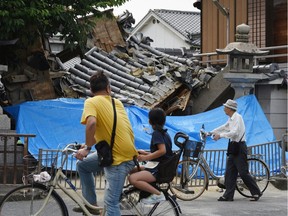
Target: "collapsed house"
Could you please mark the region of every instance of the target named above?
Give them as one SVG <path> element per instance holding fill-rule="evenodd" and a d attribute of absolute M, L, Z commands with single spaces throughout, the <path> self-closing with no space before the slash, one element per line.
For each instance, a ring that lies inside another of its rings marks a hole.
<path fill-rule="evenodd" d="M 89 87 L 89 78 L 97 71 L 102 71 L 110 77 L 113 96 L 128 104 L 133 104 L 143 108 L 162 107 L 168 115 L 184 115 L 194 113 L 193 109 L 202 112 L 222 104 L 221 97 L 229 95 L 231 91 L 230 83 L 223 78 L 220 65 L 202 66 L 196 56 L 188 57 L 182 51 L 182 56 L 170 55 L 150 46 L 151 38 L 139 33 L 130 36 L 131 28 L 134 18 L 128 11 L 116 19 L 100 18 L 87 40 L 87 52 L 83 54 L 79 49 L 69 50 L 64 50 L 55 54 L 50 47 L 62 41 L 55 37 L 45 41 L 44 46 L 48 54 L 42 53 L 35 49 L 28 58 L 27 63 L 21 69 L 2 71 L 2 78 L 10 105 L 30 100 L 40 100 L 61 97 L 70 97 L 75 98 L 92 96 Z M 213 94 L 206 98 L 207 103 L 203 106 L 197 106 L 197 99 L 203 90 L 209 88 Z M 262 73 L 261 69 L 257 68 L 257 73 Z M 267 76 L 268 79 L 276 76 Z M 269 73 L 275 72 L 268 69 Z"/>
<path fill-rule="evenodd" d="M 195 93 L 206 84 L 215 73 L 216 69 L 205 69 L 200 67 L 195 58 L 186 58 L 167 54 L 156 49 L 150 46 L 151 38 L 139 34 L 131 35 L 130 32 L 133 21 L 132 15 L 127 10 L 122 16 L 118 17 L 117 23 L 110 19 L 102 19 L 101 25 L 98 21 L 97 25 L 93 31 L 92 36 L 87 42 L 91 49 L 82 57 L 79 55 L 66 61 L 61 52 L 56 57 L 57 62 L 61 67 L 61 69 L 67 71 L 65 77 L 66 83 L 71 83 L 71 87 L 82 96 L 91 96 L 89 89 L 89 78 L 96 71 L 102 71 L 110 76 L 113 96 L 128 104 L 134 104 L 140 107 L 149 108 L 159 106 L 166 110 L 167 114 L 178 111 L 182 112 L 186 110 L 189 105 L 189 100 L 191 96 L 191 91 Z"/>
<path fill-rule="evenodd" d="M 90 50 L 84 54 L 76 49 L 72 51 L 66 50 L 54 55 L 51 50 L 46 62 L 42 55 L 38 52 L 33 53 L 29 58 L 27 64 L 23 67 L 21 71 L 15 71 L 11 72 L 7 71 L 3 74 L 3 80 L 10 103 L 14 104 L 29 100 L 36 100 L 49 99 L 59 97 L 88 97 L 92 95 L 89 89 L 89 78 L 96 71 L 102 71 L 110 77 L 113 96 L 120 99 L 125 103 L 132 104 L 149 109 L 156 106 L 160 106 L 164 108 L 168 114 L 178 110 L 184 111 L 188 104 L 192 92 L 196 93 L 203 87 L 207 86 L 207 82 L 215 75 L 216 70 L 212 68 L 210 69 L 200 67 L 195 58 L 186 58 L 170 55 L 152 48 L 149 44 L 149 38 L 137 33 L 129 38 L 129 30 L 133 21 L 132 15 L 127 11 L 122 17 L 118 17 L 118 24 L 116 19 L 103 18 L 99 21 L 88 39 L 87 46 Z M 46 67 L 49 62 L 50 67 Z"/>
<path fill-rule="evenodd" d="M 146 44 L 142 42 L 145 38 L 138 38 L 134 36 L 130 38 L 127 47 L 116 47 L 112 52 L 108 53 L 98 47 L 94 47 L 85 54 L 83 59 L 79 59 L 73 67 L 68 67 L 58 59 L 59 64 L 68 72 L 64 76 L 67 81 L 71 83 L 71 87 L 83 96 L 92 96 L 89 87 L 89 78 L 96 71 L 102 71 L 110 77 L 113 96 L 120 99 L 125 103 L 134 104 L 140 107 L 149 108 L 159 106 L 165 109 L 169 113 L 176 110 L 185 110 L 191 95 L 193 91 L 197 92 L 200 88 L 204 87 L 215 74 L 216 70 L 209 70 L 202 68 L 190 59 L 173 56 L 160 52 Z"/>

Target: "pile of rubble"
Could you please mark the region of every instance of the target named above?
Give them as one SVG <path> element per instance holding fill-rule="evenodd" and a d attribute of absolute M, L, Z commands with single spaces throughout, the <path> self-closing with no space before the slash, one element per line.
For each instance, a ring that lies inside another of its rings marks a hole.
<path fill-rule="evenodd" d="M 151 38 L 144 36 L 140 33 L 131 35 L 131 27 L 134 19 L 128 11 L 116 19 L 103 19 L 97 22 L 95 28 L 87 40 L 87 51 L 84 55 L 79 49 L 67 50 L 54 54 L 51 50 L 40 52 L 36 49 L 28 56 L 27 61 L 19 67 L 11 68 L 6 70 L 0 69 L 2 73 L 2 83 L 0 83 L 0 95 L 1 105 L 15 104 L 30 100 L 42 100 L 62 97 L 83 98 L 92 96 L 89 87 L 89 78 L 97 71 L 103 71 L 111 78 L 112 95 L 127 104 L 133 104 L 143 108 L 161 107 L 170 115 L 192 114 L 193 102 L 203 90 L 208 88 L 213 77 L 220 74 L 221 66 L 214 66 L 204 67 L 199 64 L 199 60 L 195 57 L 186 55 L 182 52 L 183 56 L 174 56 L 158 50 L 150 46 Z M 230 84 L 224 80 L 222 76 L 218 76 L 214 85 L 223 87 L 218 94 L 209 99 L 211 104 L 217 99 L 222 92 L 226 91 Z M 205 111 L 211 105 L 206 105 L 197 110 L 197 112 Z M 255 72 L 261 72 L 260 67 L 256 67 Z"/>
<path fill-rule="evenodd" d="M 116 19 L 104 19 L 98 22 L 94 30 L 91 38 L 88 38 L 87 46 L 89 49 L 84 55 L 81 52 L 65 50 L 55 55 L 50 51 L 46 56 L 40 52 L 33 52 L 28 58 L 27 63 L 17 70 L 10 70 L 3 73 L 3 81 L 10 104 L 15 104 L 30 100 L 40 100 L 61 97 L 71 97 L 75 98 L 92 96 L 89 87 L 89 80 L 91 75 L 97 71 L 102 71 L 110 77 L 113 96 L 128 104 L 133 104 L 147 109 L 157 106 L 161 106 L 170 114 L 175 111 L 185 111 L 192 94 L 196 95 L 201 89 L 206 87 L 209 81 L 218 72 L 213 68 L 206 68 L 200 67 L 196 58 L 187 58 L 169 55 L 150 46 L 151 39 L 140 34 L 130 35 L 129 34 L 133 21 L 132 15 L 128 11 Z M 112 32 L 113 38 L 106 37 Z M 103 35 L 103 32 L 107 32 L 107 35 Z"/>

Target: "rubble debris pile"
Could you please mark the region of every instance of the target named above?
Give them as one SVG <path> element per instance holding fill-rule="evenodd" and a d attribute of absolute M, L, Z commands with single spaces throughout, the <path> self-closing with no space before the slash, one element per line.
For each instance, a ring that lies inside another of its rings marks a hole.
<path fill-rule="evenodd" d="M 89 78 L 97 71 L 102 71 L 110 77 L 113 96 L 120 99 L 125 103 L 134 104 L 141 107 L 148 108 L 159 106 L 164 107 L 169 113 L 173 110 L 181 109 L 182 111 L 186 108 L 192 92 L 198 93 L 201 88 L 207 87 L 209 80 L 218 73 L 214 68 L 206 69 L 200 67 L 195 59 L 183 58 L 166 54 L 155 49 L 144 43 L 145 39 L 142 35 L 132 36 L 125 47 L 121 46 L 116 46 L 114 50 L 109 53 L 97 47 L 93 48 L 87 52 L 81 62 L 76 64 L 68 69 L 68 73 L 64 75 L 74 88 L 73 89 L 79 93 L 81 97 L 88 97 L 92 95 L 89 89 Z M 66 64 L 62 62 L 59 64 L 63 65 Z"/>

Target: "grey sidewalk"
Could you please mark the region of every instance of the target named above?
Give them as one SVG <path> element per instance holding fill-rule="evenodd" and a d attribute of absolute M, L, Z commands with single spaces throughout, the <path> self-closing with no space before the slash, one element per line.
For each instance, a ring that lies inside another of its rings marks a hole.
<path fill-rule="evenodd" d="M 12 190 L 18 186 L 21 186 L 19 185 L 15 185 L 17 186 L 13 185 L 8 185 L 4 184 L 6 185 L 0 184 L 0 200 L 2 200 L 2 199 L 5 195 L 6 194 L 10 191 Z"/>
<path fill-rule="evenodd" d="M 216 200 L 224 193 L 218 192 L 218 187 L 209 187 L 209 190 L 204 192 L 198 199 L 191 201 L 185 201 L 177 200 L 182 210 L 183 216 L 191 216 L 195 215 L 200 216 L 247 216 L 274 216 L 287 216 L 287 190 L 280 190 L 276 188 L 270 183 L 268 187 L 264 194 L 258 202 L 251 202 L 249 199 L 242 196 L 236 191 L 235 193 L 234 202 L 220 202 Z M 69 198 L 63 196 L 69 210 L 69 216 L 81 216 L 81 214 L 73 212 L 72 209 L 75 205 Z M 97 191 L 99 205 L 103 205 L 103 199 L 104 191 Z"/>
<path fill-rule="evenodd" d="M 270 183 L 263 196 L 256 202 L 252 202 L 247 198 L 240 195 L 236 190 L 233 202 L 220 202 L 216 200 L 224 193 L 219 193 L 217 187 L 210 187 L 209 190 L 204 192 L 201 197 L 193 201 L 179 201 L 179 203 L 185 216 L 187 215 L 208 216 L 243 216 L 247 215 L 264 216 L 270 216 L 274 215 L 281 216 L 287 216 L 287 191 L 277 189 Z"/>
<path fill-rule="evenodd" d="M 249 199 L 242 196 L 237 192 L 235 192 L 234 202 L 220 202 L 216 199 L 223 194 L 219 192 L 217 187 L 209 187 L 209 190 L 204 192 L 201 197 L 195 200 L 191 201 L 185 201 L 177 200 L 182 210 L 183 216 L 190 216 L 194 215 L 201 216 L 244 216 L 248 215 L 257 216 L 271 216 L 275 215 L 280 216 L 287 216 L 287 190 L 280 190 L 276 188 L 270 183 L 268 187 L 264 194 L 258 202 L 250 202 Z M 61 192 L 59 192 L 61 196 L 64 200 L 66 204 L 69 211 L 69 216 L 81 216 L 81 214 L 73 212 L 72 209 L 75 205 L 71 199 Z M 0 185 L 0 199 L 2 199 L 3 194 L 8 192 L 11 188 L 11 186 L 6 186 Z M 104 191 L 102 190 L 97 191 L 99 205 L 103 205 L 103 201 Z M 81 193 L 80 189 L 77 193 Z"/>

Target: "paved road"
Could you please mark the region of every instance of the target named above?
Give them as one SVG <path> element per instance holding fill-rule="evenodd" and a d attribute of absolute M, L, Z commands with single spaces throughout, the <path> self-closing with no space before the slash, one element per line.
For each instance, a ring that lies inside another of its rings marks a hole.
<path fill-rule="evenodd" d="M 259 201 L 255 202 L 251 202 L 249 199 L 242 196 L 237 192 L 235 193 L 234 202 L 221 202 L 217 201 L 218 197 L 222 195 L 222 193 L 217 192 L 215 187 L 211 188 L 207 191 L 205 191 L 203 195 L 197 199 L 193 201 L 185 201 L 187 202 L 179 201 L 182 208 L 184 215 L 211 216 L 243 216 L 248 215 L 252 216 L 256 215 L 267 216 L 287 216 L 287 191 L 280 191 L 270 184 L 264 194 Z"/>
<path fill-rule="evenodd" d="M 178 202 L 180 205 L 182 210 L 183 216 L 195 216 L 193 215 L 202 216 L 243 216 L 247 215 L 252 216 L 287 216 L 287 190 L 279 190 L 275 188 L 271 183 L 259 201 L 255 202 L 251 202 L 249 199 L 242 196 L 237 192 L 235 192 L 234 202 L 221 202 L 217 201 L 218 197 L 222 195 L 222 193 L 218 192 L 216 187 L 209 187 L 209 190 L 204 192 L 202 196 L 195 200 L 191 201 L 183 201 L 179 200 Z M 71 216 L 78 216 L 81 214 L 74 213 L 72 209 L 74 205 L 70 200 L 68 200 L 63 196 L 68 207 Z M 98 201 L 101 206 L 103 203 L 103 191 L 98 191 Z"/>
<path fill-rule="evenodd" d="M 209 190 L 204 192 L 202 196 L 195 200 L 191 201 L 184 201 L 178 200 L 179 206 L 180 204 L 182 210 L 183 216 L 195 216 L 193 215 L 202 216 L 247 216 L 245 215 L 254 216 L 288 216 L 287 207 L 287 196 L 288 191 L 276 189 L 271 183 L 268 187 L 264 194 L 258 202 L 252 202 L 248 199 L 235 192 L 234 202 L 220 202 L 216 199 L 223 194 L 218 192 L 216 187 L 209 187 Z M 83 214 L 76 213 L 71 210 L 76 205 L 62 192 L 59 193 L 64 200 L 67 205 L 69 212 L 69 216 L 80 216 Z M 99 205 L 103 205 L 103 200 L 104 190 L 99 190 L 101 191 L 97 191 Z M 0 196 L 10 188 L 2 185 L 0 185 Z M 77 191 L 80 193 L 82 191 Z"/>

